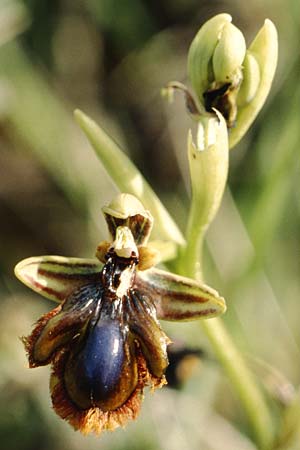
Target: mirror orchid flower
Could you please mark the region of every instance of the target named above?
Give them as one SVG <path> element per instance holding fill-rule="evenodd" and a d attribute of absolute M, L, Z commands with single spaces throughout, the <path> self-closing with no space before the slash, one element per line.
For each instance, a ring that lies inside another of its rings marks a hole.
<path fill-rule="evenodd" d="M 158 319 L 180 321 L 214 317 L 223 313 L 226 308 L 224 299 L 213 289 L 191 279 L 152 267 L 159 261 L 159 255 L 148 243 L 153 223 L 152 216 L 135 197 L 129 194 L 119 194 L 103 211 L 109 230 L 110 240 L 101 242 L 97 248 L 96 259 L 69 258 L 58 256 L 44 256 L 28 258 L 20 262 L 15 269 L 16 276 L 26 285 L 43 296 L 58 303 L 56 307 L 38 320 L 31 334 L 23 339 L 29 362 L 30 368 L 51 364 L 50 392 L 55 412 L 83 434 L 93 432 L 98 434 L 103 430 L 113 430 L 119 426 L 124 426 L 129 419 L 135 419 L 139 411 L 145 386 L 156 388 L 165 385 L 165 371 L 168 365 L 167 346 L 171 342 L 162 329 Z"/>

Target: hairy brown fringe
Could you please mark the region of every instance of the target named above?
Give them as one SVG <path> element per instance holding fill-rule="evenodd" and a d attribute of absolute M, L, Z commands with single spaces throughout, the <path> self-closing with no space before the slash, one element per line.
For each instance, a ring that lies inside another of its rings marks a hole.
<path fill-rule="evenodd" d="M 57 353 L 53 361 L 52 372 L 50 380 L 50 388 L 52 401 L 54 410 L 60 417 L 68 422 L 75 430 L 79 430 L 82 434 L 86 435 L 90 433 L 94 433 L 98 435 L 104 430 L 108 430 L 112 431 L 120 426 L 124 427 L 128 421 L 136 419 L 140 409 L 143 398 L 143 390 L 146 385 L 150 385 L 154 389 L 162 386 L 165 382 L 165 377 L 159 378 L 152 376 L 147 368 L 145 360 L 139 348 L 137 348 L 138 378 L 138 382 L 135 390 L 124 404 L 115 410 L 109 411 L 103 411 L 98 407 L 93 407 L 83 410 L 73 403 L 69 397 L 64 382 L 64 371 L 69 352 L 66 348 Z"/>
<path fill-rule="evenodd" d="M 44 361 L 40 362 L 35 361 L 34 356 L 34 347 L 37 341 L 40 336 L 42 331 L 50 319 L 56 315 L 61 311 L 62 305 L 58 305 L 58 306 L 49 312 L 43 315 L 37 322 L 35 327 L 30 335 L 26 337 L 24 336 L 21 337 L 21 341 L 23 342 L 28 358 L 29 362 L 29 367 L 32 368 L 49 364 L 51 361 L 51 357 Z"/>

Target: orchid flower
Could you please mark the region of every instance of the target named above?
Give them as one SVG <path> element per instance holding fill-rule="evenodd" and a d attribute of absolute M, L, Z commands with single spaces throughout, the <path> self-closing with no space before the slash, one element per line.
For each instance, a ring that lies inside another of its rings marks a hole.
<path fill-rule="evenodd" d="M 30 368 L 51 364 L 52 368 L 50 387 L 53 406 L 56 413 L 85 435 L 91 432 L 98 434 L 103 430 L 111 430 L 126 424 L 128 420 L 136 418 L 139 411 L 145 385 L 154 388 L 163 386 L 166 382 L 164 373 L 168 365 L 167 346 L 171 342 L 162 329 L 158 319 L 180 321 L 214 317 L 223 313 L 226 308 L 224 299 L 213 289 L 194 280 L 152 267 L 159 259 L 157 252 L 147 245 L 153 223 L 152 216 L 135 197 L 129 194 L 119 194 L 103 211 L 109 230 L 110 240 L 101 242 L 97 248 L 96 259 L 69 258 L 58 256 L 44 256 L 28 258 L 20 262 L 15 269 L 16 276 L 26 285 L 43 296 L 58 303 L 56 307 L 38 320 L 31 334 L 23 339 L 28 356 Z"/>

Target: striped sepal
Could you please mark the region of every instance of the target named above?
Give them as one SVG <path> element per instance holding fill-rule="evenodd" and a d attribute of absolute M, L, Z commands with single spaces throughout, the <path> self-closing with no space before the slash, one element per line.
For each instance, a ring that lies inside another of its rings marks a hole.
<path fill-rule="evenodd" d="M 160 319 L 173 321 L 185 321 L 218 316 L 225 312 L 226 308 L 225 300 L 219 296 L 218 292 L 211 288 L 194 280 L 157 269 L 150 269 L 145 271 L 141 271 L 137 273 L 135 284 L 140 291 L 152 298 L 156 306 L 157 316 Z"/>
<path fill-rule="evenodd" d="M 57 302 L 64 300 L 74 289 L 97 279 L 101 270 L 102 266 L 97 260 L 89 259 L 55 256 L 40 256 L 25 259 L 16 265 L 15 270 L 15 276 L 27 286 L 41 295 Z"/>

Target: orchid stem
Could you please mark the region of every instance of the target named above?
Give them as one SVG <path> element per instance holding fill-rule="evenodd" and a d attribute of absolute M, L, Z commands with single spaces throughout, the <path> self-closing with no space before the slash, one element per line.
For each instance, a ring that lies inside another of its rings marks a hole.
<path fill-rule="evenodd" d="M 269 450 L 272 448 L 273 436 L 273 426 L 270 413 L 262 393 L 252 374 L 246 364 L 242 355 L 236 346 L 225 325 L 222 319 L 218 318 L 200 321 L 203 329 L 208 337 L 217 357 L 238 395 L 248 416 L 260 450 Z M 193 201 L 192 204 L 187 228 L 186 245 L 182 250 L 180 257 L 178 269 L 181 274 L 202 281 L 202 264 L 201 264 L 204 236 L 207 226 L 201 225 L 201 220 L 199 220 L 199 213 L 194 215 Z"/>

